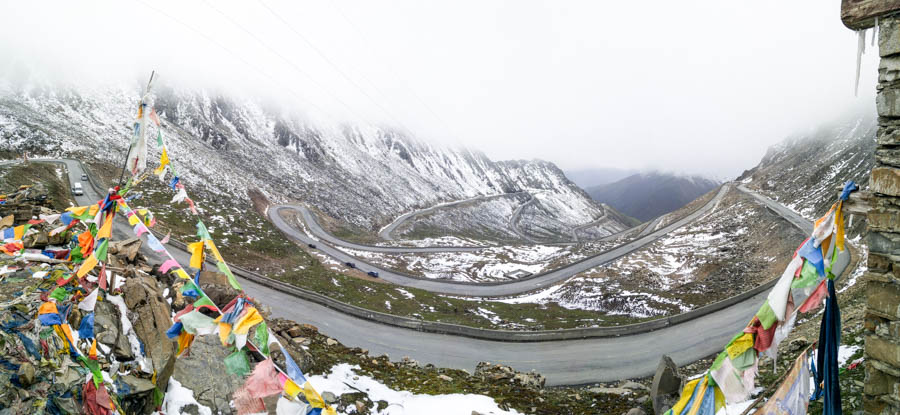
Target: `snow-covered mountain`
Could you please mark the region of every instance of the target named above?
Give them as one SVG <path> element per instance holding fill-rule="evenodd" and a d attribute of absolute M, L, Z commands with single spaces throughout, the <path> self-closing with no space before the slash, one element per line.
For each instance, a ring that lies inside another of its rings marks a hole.
<path fill-rule="evenodd" d="M 586 189 L 589 194 L 594 200 L 608 204 L 623 213 L 643 221 L 649 220 L 666 213 L 674 211 L 721 184 L 716 181 L 697 176 L 687 176 L 658 172 L 646 172 L 632 175 L 608 184 L 590 187 Z"/>
<path fill-rule="evenodd" d="M 874 157 L 875 137 L 877 125 L 873 110 L 864 115 L 854 116 L 822 127 L 809 134 L 793 136 L 770 148 L 757 166 L 744 172 L 737 180 L 743 182 L 746 187 L 759 191 L 767 196 L 784 204 L 810 219 L 816 218 L 825 213 L 837 197 L 839 187 L 849 180 L 854 180 L 863 190 L 867 185 L 870 173 L 875 163 Z M 856 226 L 857 232 L 862 229 Z"/>
<path fill-rule="evenodd" d="M 537 160 L 496 162 L 473 150 L 451 148 L 421 141 L 390 128 L 362 124 L 311 122 L 302 114 L 292 113 L 250 100 L 240 100 L 207 91 L 177 90 L 160 88 L 155 91 L 155 107 L 160 116 L 170 155 L 185 182 L 242 202 L 248 200 L 247 189 L 258 188 L 272 201 L 305 201 L 326 214 L 363 230 L 374 230 L 403 213 L 447 201 L 522 191 L 540 194 L 541 205 L 550 210 L 548 221 L 565 228 L 603 218 L 603 210 L 551 163 Z M 42 84 L 25 86 L 0 80 L 0 150 L 42 155 L 91 157 L 119 165 L 129 142 L 139 87 L 67 88 Z M 151 161 L 160 154 L 150 139 Z"/>

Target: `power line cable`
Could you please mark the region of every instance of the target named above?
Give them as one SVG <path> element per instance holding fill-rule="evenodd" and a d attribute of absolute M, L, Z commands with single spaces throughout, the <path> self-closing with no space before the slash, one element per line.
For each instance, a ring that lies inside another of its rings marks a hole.
<path fill-rule="evenodd" d="M 211 37 L 170 14 L 147 3 L 142 0 L 134 0 L 144 6 L 172 20 L 205 39 L 221 49 L 246 66 L 262 75 L 262 77 L 270 82 L 275 86 L 280 88 L 284 87 L 283 83 L 278 82 L 270 75 L 258 67 L 252 64 Z M 336 122 L 340 122 L 340 119 L 308 99 L 300 95 L 290 87 L 287 87 L 289 93 L 301 101 L 330 118 Z"/>
<path fill-rule="evenodd" d="M 458 136 L 450 126 L 428 105 L 426 101 L 411 88 L 407 83 L 402 80 L 395 69 L 386 60 L 378 59 L 383 62 L 388 71 L 394 78 L 397 83 L 404 86 L 413 97 L 446 129 L 455 137 L 459 140 Z M 335 0 L 330 0 L 330 3 L 342 18 L 353 30 L 371 53 L 374 49 L 368 41 L 365 35 L 349 18 L 337 4 Z M 370 81 L 369 81 L 377 91 L 379 89 Z"/>
<path fill-rule="evenodd" d="M 313 78 L 305 71 L 293 62 L 287 58 L 251 31 L 247 29 L 237 21 L 220 10 L 214 5 L 207 0 L 203 0 L 207 5 L 232 24 L 246 33 L 272 53 L 284 61 L 296 71 L 305 77 L 312 83 L 323 91 L 349 111 L 354 115 L 370 124 L 374 124 L 373 122 L 359 113 Z"/>
<path fill-rule="evenodd" d="M 270 14 L 276 18 L 298 37 L 302 40 L 326 62 L 343 78 L 357 89 L 376 106 L 380 109 L 409 134 L 415 136 L 410 129 L 405 126 L 397 117 L 386 108 L 380 104 L 359 85 L 342 70 L 304 35 L 297 30 L 279 14 L 274 11 L 270 6 L 266 4 L 264 0 L 258 1 Z M 380 93 L 384 95 L 371 80 L 367 81 Z"/>

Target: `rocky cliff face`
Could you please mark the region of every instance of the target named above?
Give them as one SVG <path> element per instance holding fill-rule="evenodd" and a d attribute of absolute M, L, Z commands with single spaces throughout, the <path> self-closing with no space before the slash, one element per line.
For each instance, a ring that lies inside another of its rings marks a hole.
<path fill-rule="evenodd" d="M 855 117 L 824 126 L 809 134 L 790 137 L 769 149 L 758 165 L 746 171 L 738 178 L 746 187 L 756 190 L 812 219 L 824 214 L 837 197 L 839 187 L 849 180 L 854 180 L 863 190 L 867 187 L 871 169 L 874 165 L 876 121 L 873 115 Z M 859 220 L 854 228 L 857 234 L 861 229 Z"/>
<path fill-rule="evenodd" d="M 373 230 L 405 212 L 446 201 L 527 190 L 540 191 L 553 207 L 553 221 L 576 225 L 601 217 L 603 210 L 551 163 L 540 161 L 494 162 L 481 153 L 423 142 L 390 128 L 357 124 L 313 122 L 298 114 L 276 110 L 256 102 L 236 100 L 204 91 L 186 91 L 161 88 L 155 92 L 155 106 L 163 122 L 162 130 L 181 176 L 194 187 L 201 183 L 213 191 L 244 201 L 248 189 L 258 188 L 273 201 L 304 200 L 329 215 L 363 229 Z M 0 81 L 0 131 L 5 151 L 52 155 L 78 154 L 120 164 L 127 145 L 139 88 L 114 88 L 87 90 L 13 85 Z M 151 144 L 151 165 L 159 150 Z"/>

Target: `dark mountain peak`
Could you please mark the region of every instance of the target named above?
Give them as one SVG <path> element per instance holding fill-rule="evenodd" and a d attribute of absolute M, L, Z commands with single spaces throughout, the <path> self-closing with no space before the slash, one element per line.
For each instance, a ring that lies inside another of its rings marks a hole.
<path fill-rule="evenodd" d="M 698 176 L 683 175 L 656 171 L 648 171 L 634 174 L 612 183 L 588 188 L 587 193 L 595 200 L 609 205 L 623 213 L 643 221 L 649 220 L 666 213 L 676 210 L 719 185 L 718 181 Z"/>

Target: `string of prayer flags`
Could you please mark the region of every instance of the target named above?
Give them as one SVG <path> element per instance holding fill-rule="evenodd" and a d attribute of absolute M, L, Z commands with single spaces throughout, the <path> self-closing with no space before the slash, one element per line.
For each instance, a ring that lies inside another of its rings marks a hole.
<path fill-rule="evenodd" d="M 799 314 L 813 312 L 825 299 L 825 310 L 821 325 L 817 357 L 819 370 L 816 374 L 816 394 L 825 394 L 825 415 L 840 414 L 841 399 L 838 378 L 837 352 L 840 344 L 840 314 L 834 289 L 834 279 L 845 272 L 850 262 L 850 254 L 845 245 L 845 231 L 842 204 L 858 186 L 848 181 L 839 201 L 833 204 L 827 213 L 815 221 L 813 234 L 801 243 L 790 262 L 769 293 L 764 303 L 742 332 L 733 337 L 711 366 L 706 375 L 689 383 L 683 388 L 680 400 L 667 414 L 672 415 L 714 414 L 720 407 L 719 395 L 724 396 L 721 405 L 745 401 L 753 390 L 758 370 L 760 353 L 770 356 L 774 361 L 777 357 L 779 344 L 785 340 L 795 325 Z M 805 413 L 809 400 L 808 367 L 804 353 L 796 362 L 783 385 L 757 414 Z M 794 297 L 806 295 L 805 299 L 795 308 Z"/>
<path fill-rule="evenodd" d="M 760 408 L 753 415 L 801 414 L 806 414 L 809 402 L 810 374 L 807 352 L 803 351 L 797 358 L 789 373 L 770 399 Z"/>
<path fill-rule="evenodd" d="M 147 111 L 146 109 L 147 105 L 144 101 L 145 95 L 139 104 L 138 115 L 134 125 L 134 130 L 128 155 L 126 161 L 126 166 L 133 177 L 136 177 L 146 169 L 147 162 L 146 127 L 145 128 Z"/>
<path fill-rule="evenodd" d="M 715 415 L 718 410 L 725 406 L 724 394 L 714 385 L 710 385 L 709 380 L 709 376 L 703 376 L 687 383 L 683 390 L 679 400 L 665 415 Z"/>
<path fill-rule="evenodd" d="M 167 332 L 168 338 L 177 338 L 179 357 L 187 352 L 195 335 L 203 335 L 217 332 L 223 346 L 234 345 L 233 351 L 225 360 L 227 372 L 243 376 L 250 373 L 250 364 L 244 348 L 254 327 L 253 339 L 257 344 L 249 344 L 250 350 L 256 350 L 268 358 L 270 342 L 278 340 L 273 337 L 258 310 L 240 295 L 221 309 L 217 307 L 167 250 L 164 245 L 170 236 L 160 241 L 153 234 L 148 233 L 148 244 L 154 251 L 165 253 L 168 258 L 160 267 L 161 272 L 172 272 L 186 281 L 181 287 L 182 295 L 198 298 L 174 317 L 175 323 Z M 250 409 L 264 409 L 255 385 L 264 385 L 267 396 L 281 391 L 294 399 L 302 392 L 313 408 L 312 413 L 336 414 L 334 409 L 325 404 L 321 397 L 309 383 L 293 360 L 279 344 L 286 361 L 286 370 L 291 379 L 268 368 L 262 362 L 254 376 L 268 378 L 251 381 L 236 393 L 235 403 L 240 413 Z M 243 290 L 222 256 L 201 219 L 197 221 L 198 242 L 188 244 L 187 250 L 191 255 L 189 266 L 199 270 L 205 261 L 205 248 L 209 249 L 216 261 L 216 268 L 227 276 L 230 285 L 238 291 Z M 168 185 L 175 191 L 171 203 L 187 202 L 193 215 L 198 215 L 194 202 L 190 199 L 173 163 L 160 130 L 157 129 L 157 143 L 161 148 L 160 165 L 154 172 L 161 180 L 165 180 L 166 172 L 171 169 L 173 176 Z M 146 227 L 153 226 L 152 215 L 147 211 L 134 212 L 128 207 L 125 199 L 120 199 L 118 204 L 129 217 L 129 222 L 137 236 L 149 232 Z M 203 307 L 220 313 L 216 319 L 199 312 Z M 158 127 L 160 121 L 151 107 L 148 113 Z M 139 222 L 131 218 L 139 213 L 144 219 Z M 141 131 L 144 126 L 136 126 L 135 132 Z M 279 404 L 279 408 L 286 407 L 290 404 Z M 266 360 L 272 365 L 271 358 Z M 119 193 L 125 195 L 127 191 Z"/>

